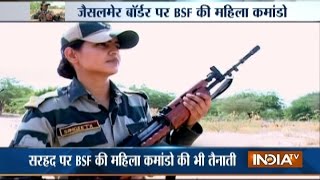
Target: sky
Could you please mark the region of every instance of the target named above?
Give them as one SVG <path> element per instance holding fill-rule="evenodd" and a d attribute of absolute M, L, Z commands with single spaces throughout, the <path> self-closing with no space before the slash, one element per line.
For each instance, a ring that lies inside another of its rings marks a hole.
<path fill-rule="evenodd" d="M 49 2 L 51 6 L 57 6 L 64 7 L 65 6 L 65 2 Z"/>
<path fill-rule="evenodd" d="M 132 85 L 144 85 L 165 92 L 180 94 L 208 75 L 210 66 L 215 66 L 223 73 L 234 65 L 254 47 L 258 45 L 262 48 L 247 61 L 239 67 L 239 72 L 233 73 L 234 81 L 230 88 L 219 97 L 225 97 L 247 91 L 251 91 L 263 93 L 274 92 L 287 104 L 300 97 L 312 92 L 319 92 L 319 39 L 320 24 L 314 23 L 112 23 L 113 30 L 118 32 L 129 29 L 134 30 L 139 33 L 140 39 L 139 43 L 135 48 L 120 51 L 122 59 L 118 73 L 110 78 L 115 82 L 128 87 Z M 56 71 L 58 65 L 61 58 L 60 49 L 60 39 L 62 35 L 73 23 L 0 23 L 1 54 L 0 59 L 0 78 L 7 77 L 14 77 L 22 83 L 38 89 L 50 86 L 63 86 L 68 85 L 70 81 L 59 76 Z"/>

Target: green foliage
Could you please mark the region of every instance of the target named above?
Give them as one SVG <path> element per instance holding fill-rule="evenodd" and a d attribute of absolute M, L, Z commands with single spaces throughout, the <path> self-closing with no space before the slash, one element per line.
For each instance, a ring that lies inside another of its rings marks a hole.
<path fill-rule="evenodd" d="M 26 109 L 25 110 L 24 105 L 29 101 L 29 97 L 23 97 L 21 98 L 17 98 L 12 100 L 9 105 L 5 107 L 4 111 L 8 113 L 18 114 L 22 114 L 24 113 Z"/>
<path fill-rule="evenodd" d="M 3 78 L 1 79 L 0 80 L 0 89 L 4 89 L 3 90 L 0 94 L 0 114 L 1 114 L 3 110 L 8 110 L 11 112 L 15 112 L 14 109 L 14 107 L 21 103 L 26 102 L 24 99 L 31 96 L 33 92 L 32 88 L 27 86 L 20 85 L 18 81 L 16 79 L 12 78 Z"/>
<path fill-rule="evenodd" d="M 34 92 L 34 96 L 40 96 L 49 92 L 55 91 L 57 88 L 58 87 L 50 87 L 42 89 L 41 89 L 37 91 Z"/>
<path fill-rule="evenodd" d="M 266 93 L 244 92 L 226 98 L 214 100 L 208 113 L 208 117 L 215 117 L 214 119 L 222 120 L 226 121 L 231 120 L 236 120 L 247 119 L 249 115 L 258 115 L 264 119 L 282 119 L 284 118 L 292 120 L 307 120 L 311 119 L 316 120 L 320 120 L 320 93 L 311 93 L 299 98 L 292 102 L 291 106 L 285 109 L 284 108 L 282 101 L 276 94 L 271 92 Z M 58 87 L 50 87 L 35 91 L 31 87 L 22 85 L 20 82 L 13 78 L 0 78 L 0 116 L 3 111 L 10 113 L 17 113 L 21 114 L 25 111 L 24 104 L 28 102 L 30 96 L 40 96 L 48 92 L 54 91 Z M 131 90 L 141 92 L 141 91 L 147 94 L 149 98 L 149 103 L 151 108 L 161 109 L 174 100 L 175 96 L 173 93 L 167 93 L 158 91 L 147 87 L 144 85 L 140 87 L 133 86 L 129 88 Z"/>
<path fill-rule="evenodd" d="M 282 100 L 273 92 L 269 92 L 265 94 L 260 94 L 258 97 L 257 101 L 258 101 L 263 104 L 262 105 L 260 111 L 277 110 L 281 110 L 283 107 L 284 106 Z"/>
<path fill-rule="evenodd" d="M 257 100 L 256 96 L 253 94 L 242 93 L 242 94 L 235 95 L 227 98 L 220 102 L 221 103 L 217 105 L 220 112 L 231 113 L 235 112 L 236 113 L 238 114 L 250 112 L 257 112 L 261 109 L 262 103 L 258 101 Z"/>
<path fill-rule="evenodd" d="M 260 115 L 261 117 L 271 119 L 278 118 L 283 116 L 282 107 L 283 109 L 283 104 L 280 98 L 273 92 L 269 92 L 264 94 L 252 92 L 243 92 L 223 99 L 215 100 L 212 104 L 217 108 L 211 108 L 209 112 L 215 114 L 229 114 L 234 113 L 238 115 L 242 114 L 241 117 L 246 113 L 248 118 L 248 116 L 254 114 Z"/>
<path fill-rule="evenodd" d="M 30 2 L 30 13 L 33 14 L 40 10 L 40 6 L 41 2 L 37 1 L 35 2 Z"/>
<path fill-rule="evenodd" d="M 265 110 L 260 113 L 260 116 L 266 119 L 274 119 L 272 120 L 279 119 L 283 119 L 284 115 L 284 114 L 283 110 L 269 109 L 267 110 Z"/>
<path fill-rule="evenodd" d="M 311 93 L 301 97 L 293 101 L 291 106 L 287 109 L 286 108 L 285 114 L 287 118 L 294 120 L 306 120 L 310 119 L 319 120 L 320 114 L 320 94 L 319 92 L 317 93 Z"/>
<path fill-rule="evenodd" d="M 130 90 L 137 91 L 141 91 L 147 94 L 149 98 L 149 104 L 151 108 L 155 108 L 160 109 L 167 105 L 169 103 L 175 98 L 174 94 L 170 93 L 165 93 L 149 88 L 144 85 L 140 87 L 133 86 L 129 87 Z"/>
<path fill-rule="evenodd" d="M 25 110 L 24 108 L 24 104 L 26 104 L 31 96 L 39 96 L 48 92 L 53 91 L 57 88 L 55 87 L 50 87 L 46 88 L 36 91 L 34 91 L 31 87 L 22 85 L 19 81 L 14 78 L 0 78 L 0 90 L 2 90 L 0 93 L 0 114 L 1 116 L 2 112 L 22 114 Z"/>
<path fill-rule="evenodd" d="M 208 115 L 211 116 L 219 116 L 220 113 L 221 115 L 221 111 L 219 111 L 218 106 L 219 106 L 221 102 L 220 101 L 222 100 L 218 99 L 215 99 L 215 100 L 211 102 L 211 106 L 208 112 Z"/>

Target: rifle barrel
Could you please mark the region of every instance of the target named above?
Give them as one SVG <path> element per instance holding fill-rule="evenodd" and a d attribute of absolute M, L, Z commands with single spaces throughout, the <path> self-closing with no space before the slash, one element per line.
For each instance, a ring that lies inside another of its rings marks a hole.
<path fill-rule="evenodd" d="M 248 53 L 236 64 L 222 75 L 225 77 L 227 76 L 231 76 L 232 71 L 238 71 L 237 67 L 241 64 L 242 64 L 247 60 L 254 54 L 260 50 L 260 46 L 258 45 L 256 46 Z"/>
<path fill-rule="evenodd" d="M 256 46 L 248 53 L 236 64 L 231 68 L 224 73 L 220 78 L 219 76 L 219 80 L 217 80 L 209 85 L 207 88 L 209 90 L 210 90 L 216 85 L 226 78 L 227 76 L 231 76 L 232 75 L 232 71 L 238 71 L 238 67 L 241 63 L 242 64 L 250 57 L 258 51 L 260 50 L 260 46 L 258 45 Z"/>

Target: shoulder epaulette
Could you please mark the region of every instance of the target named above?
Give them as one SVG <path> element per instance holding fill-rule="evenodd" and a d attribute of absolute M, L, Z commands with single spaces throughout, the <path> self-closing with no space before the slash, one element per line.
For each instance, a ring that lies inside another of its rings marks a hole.
<path fill-rule="evenodd" d="M 57 90 L 50 92 L 44 94 L 40 96 L 31 96 L 29 100 L 24 106 L 26 108 L 38 108 L 44 101 L 53 97 L 57 97 L 58 95 Z"/>
<path fill-rule="evenodd" d="M 148 95 L 144 92 L 140 91 L 139 92 L 137 91 L 133 91 L 129 90 L 131 91 L 123 91 L 124 93 L 129 94 L 136 94 L 141 96 L 145 99 L 148 100 L 149 99 Z"/>

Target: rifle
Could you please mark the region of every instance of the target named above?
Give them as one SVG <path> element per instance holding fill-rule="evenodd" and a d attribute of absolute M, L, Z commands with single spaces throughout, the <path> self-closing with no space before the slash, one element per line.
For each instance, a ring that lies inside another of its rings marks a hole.
<path fill-rule="evenodd" d="M 254 54 L 260 50 L 260 46 L 257 45 L 236 64 L 231 68 L 223 74 L 214 66 L 210 67 L 211 72 L 207 76 L 206 78 L 200 81 L 196 84 L 190 89 L 174 100 L 161 110 L 158 115 L 154 116 L 152 120 L 147 127 L 139 131 L 135 134 L 124 139 L 118 146 L 122 147 L 126 146 L 133 147 L 142 147 L 154 145 L 158 142 L 164 137 L 169 134 L 171 130 L 177 129 L 181 127 L 188 119 L 190 115 L 189 111 L 183 104 L 183 97 L 188 93 L 195 94 L 198 92 L 209 94 L 211 95 L 211 101 L 217 97 L 225 91 L 231 84 L 233 80 L 232 75 L 232 71 L 238 71 L 238 65 L 242 64 Z M 211 89 L 221 82 L 221 85 L 214 93 L 210 94 Z"/>

